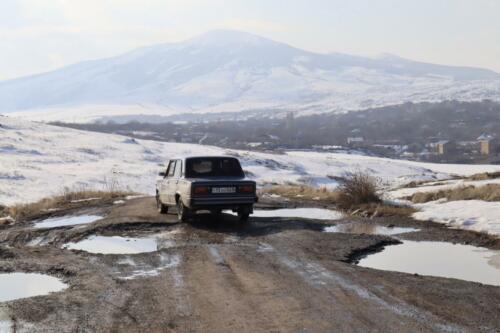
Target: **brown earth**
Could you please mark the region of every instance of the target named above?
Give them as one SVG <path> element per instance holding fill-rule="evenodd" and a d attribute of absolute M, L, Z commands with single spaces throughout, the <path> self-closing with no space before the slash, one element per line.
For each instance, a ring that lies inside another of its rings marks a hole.
<path fill-rule="evenodd" d="M 386 245 L 399 242 L 395 238 L 365 234 L 359 235 L 321 232 L 325 226 L 350 222 L 419 227 L 422 231 L 401 236 L 408 239 L 449 241 L 500 249 L 500 240 L 482 234 L 448 229 L 438 224 L 414 221 L 408 218 L 385 218 L 326 221 L 292 218 L 251 218 L 247 224 L 242 224 L 229 214 L 216 217 L 204 215 L 189 223 L 178 223 L 175 214 L 158 215 L 153 198 L 137 198 L 120 205 L 101 205 L 55 214 L 80 213 L 104 214 L 105 219 L 80 227 L 64 227 L 52 229 L 34 229 L 29 221 L 0 229 L 0 271 L 42 272 L 59 277 L 70 286 L 66 290 L 48 295 L 0 303 L 0 321 L 2 315 L 12 322 L 14 331 L 39 332 L 500 332 L 500 288 L 466 281 L 375 270 L 356 266 L 353 262 L 370 252 L 381 250 Z M 63 243 L 80 240 L 91 235 L 146 236 L 159 236 L 158 251 L 139 254 L 106 255 L 61 249 Z M 264 202 L 261 206 L 272 207 L 277 202 Z M 156 276 L 143 276 L 145 272 L 157 272 Z M 291 207 L 300 203 L 280 203 Z"/>

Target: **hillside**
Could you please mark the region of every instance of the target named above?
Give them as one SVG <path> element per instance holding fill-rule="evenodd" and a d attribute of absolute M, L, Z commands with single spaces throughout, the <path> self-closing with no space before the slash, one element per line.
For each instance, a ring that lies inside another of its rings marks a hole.
<path fill-rule="evenodd" d="M 7 117 L 0 117 L 0 204 L 33 201 L 49 195 L 59 193 L 66 187 L 104 189 L 108 186 L 116 186 L 137 192 L 149 194 L 154 193 L 154 186 L 157 173 L 168 158 L 186 155 L 210 155 L 231 154 L 239 157 L 247 174 L 261 185 L 275 183 L 279 184 L 292 183 L 334 187 L 338 184 L 336 178 L 344 176 L 346 172 L 360 170 L 369 172 L 391 186 L 422 180 L 429 180 L 449 178 L 451 174 L 471 174 L 481 172 L 498 170 L 498 166 L 436 165 L 356 155 L 289 151 L 283 154 L 274 154 L 224 149 L 215 147 L 192 144 L 170 143 L 140 140 L 118 135 L 94 133 L 30 122 Z"/>
<path fill-rule="evenodd" d="M 0 113 L 26 111 L 20 114 L 31 119 L 78 122 L 92 121 L 106 116 L 141 115 L 175 116 L 202 113 L 230 113 L 244 111 L 251 114 L 274 113 L 292 110 L 304 113 L 355 110 L 410 101 L 416 102 L 423 101 L 500 99 L 500 74 L 485 69 L 446 66 L 422 63 L 391 56 L 367 58 L 342 54 L 318 54 L 298 49 L 285 44 L 242 32 L 228 31 L 214 31 L 182 42 L 148 46 L 116 57 L 79 63 L 51 72 L 18 79 L 0 82 Z"/>

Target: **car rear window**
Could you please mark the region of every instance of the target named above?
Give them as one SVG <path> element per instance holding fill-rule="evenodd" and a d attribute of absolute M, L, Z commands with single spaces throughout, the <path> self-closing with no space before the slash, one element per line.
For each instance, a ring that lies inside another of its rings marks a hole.
<path fill-rule="evenodd" d="M 191 158 L 186 160 L 186 177 L 190 178 L 203 177 L 243 177 L 244 173 L 238 160 L 234 158 L 227 158 L 207 157 L 205 158 Z"/>

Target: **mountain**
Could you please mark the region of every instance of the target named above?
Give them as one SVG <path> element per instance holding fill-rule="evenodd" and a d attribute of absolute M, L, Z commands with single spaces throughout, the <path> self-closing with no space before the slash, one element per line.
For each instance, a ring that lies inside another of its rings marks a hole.
<path fill-rule="evenodd" d="M 149 46 L 115 57 L 78 63 L 52 72 L 0 82 L 0 112 L 26 111 L 19 114 L 56 120 L 81 119 L 88 117 L 95 119 L 106 116 L 149 114 L 172 116 L 194 113 L 249 112 L 276 112 L 294 110 L 300 112 L 313 112 L 344 111 L 404 102 L 437 101 L 448 99 L 473 100 L 488 98 L 500 100 L 500 74 L 485 69 L 436 65 L 412 61 L 389 55 L 377 58 L 367 58 L 342 54 L 319 54 L 302 50 L 258 36 L 242 32 L 218 30 L 181 42 Z"/>

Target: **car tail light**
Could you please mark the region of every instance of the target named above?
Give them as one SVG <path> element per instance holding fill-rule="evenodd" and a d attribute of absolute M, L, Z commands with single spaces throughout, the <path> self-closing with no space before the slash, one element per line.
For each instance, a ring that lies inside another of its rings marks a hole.
<path fill-rule="evenodd" d="M 254 193 L 255 190 L 253 185 L 243 185 L 239 187 L 239 192 L 242 193 L 246 193 L 251 194 L 249 193 Z"/>
<path fill-rule="evenodd" d="M 208 194 L 209 192 L 209 187 L 207 186 L 195 186 L 194 189 L 194 194 Z"/>

